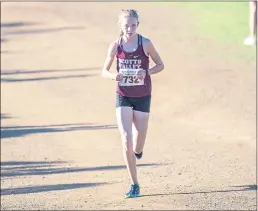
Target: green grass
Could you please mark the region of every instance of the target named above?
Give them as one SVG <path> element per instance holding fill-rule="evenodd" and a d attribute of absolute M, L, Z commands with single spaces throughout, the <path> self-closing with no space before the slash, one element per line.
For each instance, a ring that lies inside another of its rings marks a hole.
<path fill-rule="evenodd" d="M 160 2 L 154 2 L 157 4 L 165 4 L 168 6 L 179 6 L 182 10 L 183 8 L 185 13 L 190 15 L 185 19 L 190 20 L 191 28 L 190 34 L 195 35 L 204 38 L 209 38 L 215 45 L 219 45 L 231 47 L 237 51 L 232 59 L 249 61 L 256 61 L 256 50 L 255 46 L 245 46 L 243 43 L 244 38 L 249 35 L 249 5 L 248 1 L 244 2 L 175 2 L 171 3 L 167 2 Z"/>
<path fill-rule="evenodd" d="M 194 21 L 199 32 L 205 36 L 224 42 L 235 44 L 238 43 L 242 45 L 243 39 L 248 35 L 249 31 L 248 27 L 249 7 L 248 2 L 190 2 L 186 3 L 181 3 L 183 7 L 187 8 L 191 14 L 194 14 L 193 21 Z"/>

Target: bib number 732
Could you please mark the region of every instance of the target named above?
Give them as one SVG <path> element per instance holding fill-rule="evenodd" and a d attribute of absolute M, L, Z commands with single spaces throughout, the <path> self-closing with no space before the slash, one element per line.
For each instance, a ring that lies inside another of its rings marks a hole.
<path fill-rule="evenodd" d="M 144 80 L 142 80 L 137 77 L 137 73 L 139 70 L 122 69 L 122 71 L 120 68 L 120 71 L 123 75 L 123 81 L 120 82 L 120 86 L 133 86 L 144 85 Z"/>
<path fill-rule="evenodd" d="M 138 84 L 140 81 L 140 79 L 135 76 L 123 76 L 124 80 L 124 84 L 125 83 L 133 84 L 132 83 Z"/>

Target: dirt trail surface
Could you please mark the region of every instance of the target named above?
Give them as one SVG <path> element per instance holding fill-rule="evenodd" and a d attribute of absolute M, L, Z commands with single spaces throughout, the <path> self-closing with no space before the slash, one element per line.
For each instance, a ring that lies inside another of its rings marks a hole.
<path fill-rule="evenodd" d="M 1 210 L 14 209 L 35 209 L 39 210 L 68 209 L 86 210 L 97 209 L 133 209 L 236 210 L 256 210 L 256 161 L 255 104 L 255 61 L 244 61 L 232 59 L 238 52 L 237 47 L 218 46 L 210 40 L 192 35 L 191 15 L 178 5 L 160 5 L 148 3 L 70 3 L 66 2 L 52 3 L 1 3 L 1 206 Z M 107 52 L 108 44 L 118 36 L 117 17 L 120 9 L 128 7 L 138 9 L 141 20 L 139 32 L 153 41 L 165 63 L 165 69 L 163 73 L 153 76 L 153 96 L 148 136 L 142 160 L 138 161 L 138 171 L 141 190 L 143 196 L 135 199 L 124 199 L 123 195 L 129 189 L 129 180 L 123 161 L 120 137 L 116 126 L 115 111 L 115 82 L 101 78 L 100 73 Z"/>

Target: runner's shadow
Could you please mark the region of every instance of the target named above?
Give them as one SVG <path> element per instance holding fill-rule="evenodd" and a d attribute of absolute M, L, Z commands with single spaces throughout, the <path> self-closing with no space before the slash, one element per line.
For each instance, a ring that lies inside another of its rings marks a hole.
<path fill-rule="evenodd" d="M 224 190 L 208 191 L 204 191 L 190 192 L 186 192 L 172 193 L 150 194 L 146 195 L 142 195 L 139 197 L 143 197 L 160 196 L 177 195 L 181 195 L 198 194 L 204 194 L 221 193 L 233 192 L 250 191 L 257 190 L 257 185 L 246 185 L 242 186 L 231 186 L 229 187 L 238 188 L 242 188 L 240 189 L 232 189 Z"/>

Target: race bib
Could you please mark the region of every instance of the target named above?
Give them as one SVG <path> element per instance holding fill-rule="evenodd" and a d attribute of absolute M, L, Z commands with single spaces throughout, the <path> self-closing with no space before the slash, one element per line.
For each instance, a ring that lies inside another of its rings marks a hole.
<path fill-rule="evenodd" d="M 120 71 L 119 72 L 123 74 L 123 81 L 119 82 L 120 86 L 135 86 L 144 85 L 144 79 L 141 80 L 137 78 L 137 74 L 139 70 L 143 70 L 141 69 L 120 69 Z"/>

